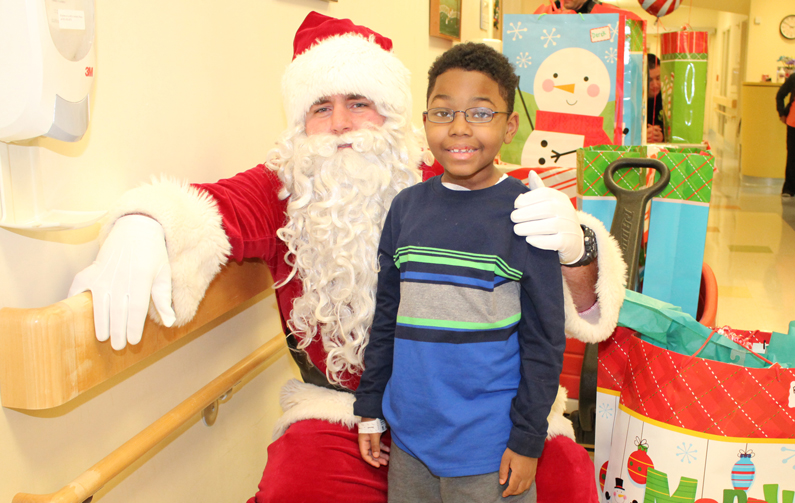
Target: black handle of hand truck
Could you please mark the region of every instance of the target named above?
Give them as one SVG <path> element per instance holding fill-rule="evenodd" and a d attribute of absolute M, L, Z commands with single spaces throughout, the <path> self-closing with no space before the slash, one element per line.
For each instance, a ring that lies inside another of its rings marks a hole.
<path fill-rule="evenodd" d="M 661 192 L 668 184 L 670 180 L 670 171 L 660 160 L 645 158 L 623 158 L 613 162 L 608 166 L 604 175 L 604 182 L 607 188 L 616 196 L 617 202 L 610 232 L 617 241 L 621 249 L 623 258 L 628 267 L 627 287 L 633 290 L 638 291 L 638 261 L 641 249 L 645 209 L 647 204 L 650 199 Z M 617 170 L 627 168 L 649 168 L 654 169 L 660 173 L 660 179 L 651 186 L 634 191 L 619 187 L 613 178 Z"/>

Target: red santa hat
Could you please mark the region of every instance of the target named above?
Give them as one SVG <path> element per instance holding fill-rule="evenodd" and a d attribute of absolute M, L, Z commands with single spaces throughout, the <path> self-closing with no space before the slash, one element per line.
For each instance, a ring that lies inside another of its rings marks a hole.
<path fill-rule="evenodd" d="M 289 127 L 303 125 L 309 108 L 321 98 L 338 94 L 355 94 L 373 100 L 379 113 L 391 112 L 401 116 L 410 124 L 411 100 L 409 71 L 392 52 L 391 40 L 363 26 L 359 26 L 347 19 L 336 19 L 311 11 L 295 34 L 293 60 L 287 68 L 282 81 L 282 90 Z"/>

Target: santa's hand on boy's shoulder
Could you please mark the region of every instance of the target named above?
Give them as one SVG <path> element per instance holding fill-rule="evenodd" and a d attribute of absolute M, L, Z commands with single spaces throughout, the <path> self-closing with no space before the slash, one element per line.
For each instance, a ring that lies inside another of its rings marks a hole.
<path fill-rule="evenodd" d="M 569 264 L 577 262 L 582 256 L 585 251 L 583 239 L 583 233 L 575 209 L 566 195 L 555 189 L 545 187 L 537 173 L 530 171 L 528 187 L 532 190 L 518 196 L 515 202 L 515 209 L 511 214 L 511 220 L 515 223 L 514 230 L 517 235 L 526 237 L 528 243 L 538 248 L 558 251 L 561 264 Z"/>

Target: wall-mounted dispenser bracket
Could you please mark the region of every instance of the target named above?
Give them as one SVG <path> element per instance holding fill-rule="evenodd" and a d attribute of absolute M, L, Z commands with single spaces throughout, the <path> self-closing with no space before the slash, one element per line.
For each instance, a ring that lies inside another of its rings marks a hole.
<path fill-rule="evenodd" d="M 43 179 L 40 161 L 41 147 L 19 145 L 11 143 L 0 142 L 0 228 L 47 231 L 73 229 L 89 226 L 97 221 L 104 215 L 106 211 L 76 211 L 49 209 L 44 205 L 43 186 Z"/>

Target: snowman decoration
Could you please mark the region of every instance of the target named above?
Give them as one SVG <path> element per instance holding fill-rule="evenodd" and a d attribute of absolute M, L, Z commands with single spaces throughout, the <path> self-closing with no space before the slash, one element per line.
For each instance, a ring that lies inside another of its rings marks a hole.
<path fill-rule="evenodd" d="M 615 478 L 616 482 L 615 488 L 612 492 L 605 492 L 605 499 L 611 503 L 627 503 L 627 497 L 623 485 L 623 479 L 619 478 Z"/>
<path fill-rule="evenodd" d="M 611 80 L 607 68 L 600 58 L 588 50 L 580 48 L 566 48 L 553 53 L 542 62 L 535 75 L 533 91 L 538 110 L 536 115 L 535 128 L 530 134 L 523 148 L 521 162 L 524 167 L 557 167 L 576 168 L 576 149 L 584 147 L 613 143 L 603 129 L 603 118 L 601 114 L 608 102 L 611 90 Z"/>

